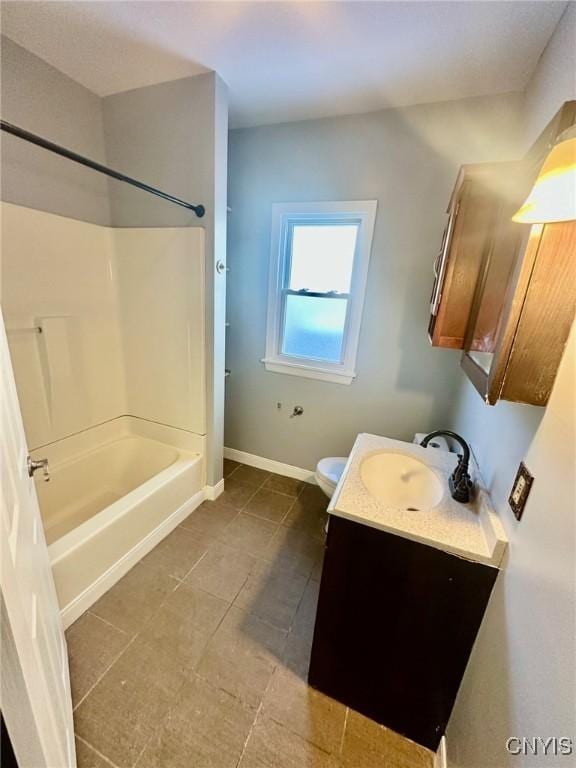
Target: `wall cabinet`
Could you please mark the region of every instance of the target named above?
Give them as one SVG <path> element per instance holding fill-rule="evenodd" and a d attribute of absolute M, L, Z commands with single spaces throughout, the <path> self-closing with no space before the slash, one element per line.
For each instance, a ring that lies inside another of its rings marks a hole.
<path fill-rule="evenodd" d="M 422 745 L 435 751 L 443 734 L 498 571 L 494 568 L 449 554 L 431 547 L 332 515 L 329 526 L 309 673 L 309 684 L 344 704 Z"/>
<path fill-rule="evenodd" d="M 561 132 L 576 122 L 576 101 L 566 102 L 524 159 L 520 162 L 464 166 L 458 178 L 449 208 L 449 222 L 436 272 L 429 332 L 432 345 L 463 348 L 462 367 L 485 401 L 491 405 L 502 399 L 543 406 L 548 400 L 576 310 L 576 221 L 531 226 L 512 222 L 511 217 L 525 199 L 550 149 Z"/>
<path fill-rule="evenodd" d="M 510 219 L 526 197 L 550 149 L 560 133 L 576 122 L 576 102 L 567 102 L 554 118 L 527 156 L 508 178 L 507 186 L 498 188 L 501 201 L 497 217 L 486 242 L 479 274 L 477 278 L 465 339 L 462 367 L 487 404 L 494 404 L 500 399 L 542 406 L 548 401 L 576 311 L 576 221 L 531 226 L 515 223 Z"/>
<path fill-rule="evenodd" d="M 497 214 L 499 202 L 493 191 L 494 182 L 497 177 L 494 165 L 465 165 L 461 169 L 447 209 L 448 216 L 439 253 L 434 264 L 434 282 L 431 299 L 429 330 L 429 337 L 433 346 L 462 349 L 473 299 L 476 282 L 480 269 L 486 242 Z"/>
<path fill-rule="evenodd" d="M 542 406 L 548 401 L 575 314 L 576 304 L 576 221 L 532 226 L 521 247 L 521 258 L 515 263 L 516 250 L 505 247 L 507 241 L 496 239 L 487 257 L 472 312 L 461 365 L 487 404 L 494 404 L 500 399 Z"/>

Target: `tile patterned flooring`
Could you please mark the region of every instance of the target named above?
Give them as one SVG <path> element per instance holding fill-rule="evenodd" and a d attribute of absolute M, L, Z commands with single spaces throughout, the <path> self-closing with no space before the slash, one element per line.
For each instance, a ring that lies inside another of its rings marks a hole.
<path fill-rule="evenodd" d="M 322 562 L 326 499 L 318 488 L 231 461 L 225 461 L 226 491 L 214 502 L 205 502 L 67 630 L 79 768 L 379 768 L 432 768 L 433 754 L 310 688 L 306 682 Z"/>

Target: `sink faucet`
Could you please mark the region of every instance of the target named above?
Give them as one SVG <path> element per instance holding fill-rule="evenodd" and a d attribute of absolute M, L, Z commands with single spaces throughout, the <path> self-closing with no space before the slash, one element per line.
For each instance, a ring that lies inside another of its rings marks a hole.
<path fill-rule="evenodd" d="M 468 471 L 469 467 L 470 449 L 465 440 L 455 432 L 447 430 L 437 430 L 426 435 L 419 445 L 426 447 L 431 439 L 440 436 L 446 436 L 458 442 L 464 452 L 458 456 L 458 462 L 456 467 L 449 479 L 449 486 L 452 498 L 459 502 L 464 503 L 469 502 L 472 495 L 473 485 Z"/>

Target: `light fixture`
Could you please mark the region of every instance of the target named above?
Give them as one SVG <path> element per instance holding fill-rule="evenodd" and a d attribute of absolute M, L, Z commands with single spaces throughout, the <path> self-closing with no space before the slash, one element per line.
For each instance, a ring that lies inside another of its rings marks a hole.
<path fill-rule="evenodd" d="M 521 223 L 548 223 L 572 220 L 576 219 L 576 126 L 572 126 L 561 134 L 557 142 L 548 155 L 540 171 L 532 189 L 526 200 L 512 218 L 513 221 Z"/>

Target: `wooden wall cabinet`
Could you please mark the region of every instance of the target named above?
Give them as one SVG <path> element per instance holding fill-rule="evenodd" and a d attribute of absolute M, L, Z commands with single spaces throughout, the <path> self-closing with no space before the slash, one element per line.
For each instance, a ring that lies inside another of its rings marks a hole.
<path fill-rule="evenodd" d="M 436 275 L 432 297 L 429 334 L 432 345 L 463 349 L 462 367 L 486 402 L 493 405 L 500 399 L 542 406 L 547 403 L 576 311 L 576 222 L 529 226 L 512 222 L 511 218 L 528 194 L 547 155 L 560 133 L 576 123 L 576 100 L 565 103 L 521 162 L 462 166 L 448 209 L 449 217 L 440 254 L 435 265 Z"/>
<path fill-rule="evenodd" d="M 576 311 L 576 221 L 530 226 L 512 222 L 511 217 L 526 197 L 550 148 L 560 133 L 576 121 L 576 102 L 567 102 L 514 173 L 506 194 L 502 198 L 497 218 L 487 241 L 474 293 L 461 365 L 487 404 L 494 404 L 500 399 L 542 406 L 548 401 Z"/>
<path fill-rule="evenodd" d="M 462 349 L 473 300 L 476 282 L 481 266 L 486 243 L 498 212 L 499 201 L 494 192 L 495 166 L 488 164 L 462 166 L 447 209 L 448 216 L 439 253 L 434 264 L 434 282 L 431 299 L 429 330 L 429 337 L 433 346 Z"/>
<path fill-rule="evenodd" d="M 500 241 L 496 240 L 487 260 L 472 313 L 461 365 L 486 402 L 493 405 L 500 399 L 542 406 L 548 401 L 574 318 L 576 307 L 576 221 L 543 225 L 533 225 L 522 243 L 520 260 L 514 265 L 514 251 L 502 247 Z"/>
<path fill-rule="evenodd" d="M 308 680 L 310 685 L 355 710 L 435 752 L 445 730 L 498 570 L 362 524 L 331 515 L 322 575 Z"/>

